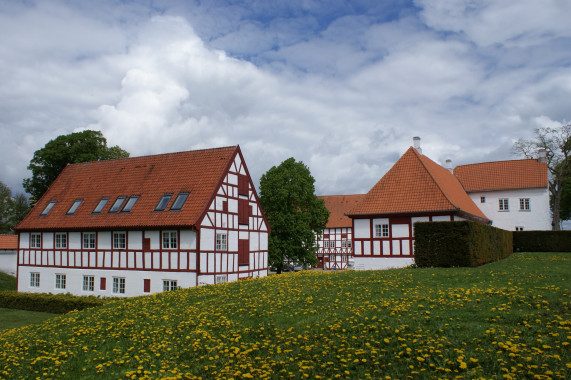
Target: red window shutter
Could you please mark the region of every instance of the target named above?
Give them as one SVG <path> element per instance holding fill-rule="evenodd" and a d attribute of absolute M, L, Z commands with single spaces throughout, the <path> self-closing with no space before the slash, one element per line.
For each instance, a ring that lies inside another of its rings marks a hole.
<path fill-rule="evenodd" d="M 144 279 L 144 291 L 145 293 L 149 293 L 150 291 L 151 280 L 149 279 Z"/>
<path fill-rule="evenodd" d="M 328 234 L 324 234 L 323 237 L 323 239 L 329 239 L 330 237 L 330 235 Z"/>
<path fill-rule="evenodd" d="M 238 241 L 238 265 L 249 265 L 249 257 L 250 259 L 249 250 L 249 240 L 245 240 L 243 239 Z"/>
<path fill-rule="evenodd" d="M 223 210 L 221 210 L 225 213 L 229 212 L 228 211 L 228 201 L 223 201 L 222 206 L 223 206 Z"/>
<path fill-rule="evenodd" d="M 143 251 L 150 251 L 150 238 L 143 238 L 143 242 L 142 247 Z"/>
<path fill-rule="evenodd" d="M 238 175 L 238 194 L 248 196 L 249 184 L 248 177 L 245 175 Z"/>
<path fill-rule="evenodd" d="M 250 212 L 249 201 L 246 199 L 239 199 L 238 208 L 238 223 L 241 224 L 249 224 L 249 210 Z"/>
<path fill-rule="evenodd" d="M 106 278 L 102 278 L 104 277 L 100 278 L 100 290 L 106 290 Z"/>

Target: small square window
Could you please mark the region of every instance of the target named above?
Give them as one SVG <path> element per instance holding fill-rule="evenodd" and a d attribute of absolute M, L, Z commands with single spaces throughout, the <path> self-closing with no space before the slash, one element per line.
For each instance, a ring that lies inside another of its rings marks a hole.
<path fill-rule="evenodd" d="M 521 198 L 519 199 L 520 205 L 520 211 L 530 211 L 530 199 L 528 198 Z"/>
<path fill-rule="evenodd" d="M 39 287 L 40 285 L 40 273 L 38 272 L 33 272 L 31 273 L 30 274 L 30 287 Z"/>
<path fill-rule="evenodd" d="M 172 197 L 172 194 L 164 194 L 161 198 L 161 199 L 155 209 L 155 211 L 161 211 L 165 210 L 169 202 Z"/>
<path fill-rule="evenodd" d="M 41 233 L 31 233 L 30 238 L 30 248 L 41 248 Z"/>
<path fill-rule="evenodd" d="M 175 231 L 163 231 L 162 236 L 162 243 L 163 249 L 176 249 L 178 245 L 177 242 L 177 232 Z"/>
<path fill-rule="evenodd" d="M 509 211 L 509 199 L 505 198 L 507 199 L 499 199 L 499 211 Z"/>
<path fill-rule="evenodd" d="M 176 280 L 163 280 L 163 291 L 170 291 L 177 290 L 178 288 L 178 284 Z"/>
<path fill-rule="evenodd" d="M 121 196 L 116 199 L 116 200 L 109 211 L 109 213 L 115 213 L 119 211 L 122 205 L 126 198 L 127 197 Z"/>
<path fill-rule="evenodd" d="M 56 233 L 55 236 L 55 248 L 63 249 L 67 248 L 67 233 Z"/>
<path fill-rule="evenodd" d="M 109 198 L 102 198 L 99 202 L 95 209 L 94 209 L 93 213 L 100 213 L 108 202 L 109 200 Z"/>
<path fill-rule="evenodd" d="M 375 225 L 375 237 L 389 237 L 389 225 L 387 224 L 377 224 L 379 225 Z"/>
<path fill-rule="evenodd" d="M 216 275 L 215 282 L 216 284 L 225 283 L 227 282 L 227 275 Z"/>
<path fill-rule="evenodd" d="M 225 233 L 217 233 L 216 236 L 216 250 L 219 251 L 226 251 L 227 249 L 227 234 Z"/>
<path fill-rule="evenodd" d="M 480 198 L 480 202 L 482 203 L 486 203 L 486 198 L 487 197 L 483 196 Z"/>
<path fill-rule="evenodd" d="M 139 196 L 130 196 L 126 204 L 122 210 L 122 212 L 130 212 L 133 207 L 139 198 Z"/>
<path fill-rule="evenodd" d="M 113 280 L 113 287 L 112 292 L 118 294 L 124 294 L 125 292 L 125 278 L 114 277 Z"/>
<path fill-rule="evenodd" d="M 177 211 L 182 209 L 183 206 L 189 195 L 189 193 L 179 193 L 174 202 L 172 206 L 171 205 L 171 210 Z"/>
<path fill-rule="evenodd" d="M 92 292 L 94 291 L 94 276 L 83 276 L 83 291 L 87 291 Z"/>
<path fill-rule="evenodd" d="M 73 215 L 76 211 L 83 201 L 82 199 L 76 199 L 73 204 L 70 208 L 67 213 L 67 215 Z"/>
<path fill-rule="evenodd" d="M 125 249 L 126 247 L 126 232 L 113 232 L 113 248 L 116 249 Z"/>
<path fill-rule="evenodd" d="M 56 203 L 56 201 L 51 201 L 45 208 L 40 215 L 42 216 L 46 216 L 49 213 Z"/>
<path fill-rule="evenodd" d="M 96 233 L 92 232 L 88 232 L 90 233 L 83 233 L 83 248 L 86 249 L 95 249 L 96 245 Z"/>
<path fill-rule="evenodd" d="M 66 275 L 64 274 L 56 274 L 56 278 L 55 287 L 57 289 L 66 289 Z"/>

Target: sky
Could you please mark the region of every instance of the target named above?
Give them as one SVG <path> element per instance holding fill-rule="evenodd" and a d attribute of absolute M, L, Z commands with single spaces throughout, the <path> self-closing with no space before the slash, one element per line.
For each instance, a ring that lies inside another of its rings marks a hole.
<path fill-rule="evenodd" d="M 571 1 L 565 0 L 355 0 L 276 0 L 226 1 L 222 0 L 94 1 L 0 0 L 0 180 L 16 193 L 23 192 L 22 181 L 32 175 L 27 169 L 35 151 L 57 136 L 88 129 L 101 131 L 111 146 L 117 145 L 136 156 L 236 145 L 240 145 L 256 187 L 262 174 L 291 156 L 307 165 L 314 177 L 317 195 L 366 193 L 419 136 L 424 154 L 442 164 L 450 158 L 454 165 L 517 158 L 510 149 L 518 138 L 532 138 L 536 127 L 554 127 L 571 122 Z"/>

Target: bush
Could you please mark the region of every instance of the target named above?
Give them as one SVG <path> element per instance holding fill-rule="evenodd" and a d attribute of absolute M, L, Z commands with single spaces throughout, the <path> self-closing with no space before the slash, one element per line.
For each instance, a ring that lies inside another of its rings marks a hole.
<path fill-rule="evenodd" d="M 513 233 L 514 251 L 523 252 L 571 252 L 571 231 L 517 231 Z"/>
<path fill-rule="evenodd" d="M 461 221 L 459 222 L 419 222 L 414 224 L 415 238 L 415 248 L 414 255 L 416 264 L 421 267 L 436 267 L 477 266 L 508 257 L 513 251 L 513 241 L 512 232 L 499 229 L 480 223 L 469 221 Z"/>
<path fill-rule="evenodd" d="M 92 307 L 100 306 L 106 303 L 106 299 L 93 296 L 76 296 L 69 294 L 57 294 L 57 295 L 46 293 L 26 293 L 8 290 L 0 292 L 0 308 L 6 308 L 33 311 L 45 312 L 57 314 L 63 314 L 75 310 L 80 310 Z"/>

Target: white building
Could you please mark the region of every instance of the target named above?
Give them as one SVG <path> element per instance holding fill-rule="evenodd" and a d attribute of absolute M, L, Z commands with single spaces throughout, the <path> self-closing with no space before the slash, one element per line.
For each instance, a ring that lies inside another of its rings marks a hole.
<path fill-rule="evenodd" d="M 237 280 L 242 278 L 266 276 L 268 265 L 268 226 L 239 147 L 231 147 L 68 165 L 23 221 L 15 228 L 18 233 L 18 291 L 33 292 L 71 293 L 80 295 L 133 296 L 168 290 Z"/>
<path fill-rule="evenodd" d="M 522 160 L 501 161 L 464 165 L 454 168 L 454 173 L 460 181 L 472 200 L 492 222 L 492 226 L 507 230 L 548 230 L 552 229 L 550 211 L 547 169 L 547 164 L 541 159 L 526 159 Z"/>
<path fill-rule="evenodd" d="M 0 234 L 0 272 L 3 272 L 13 276 L 15 276 L 17 271 L 17 253 L 18 235 L 8 235 Z"/>

